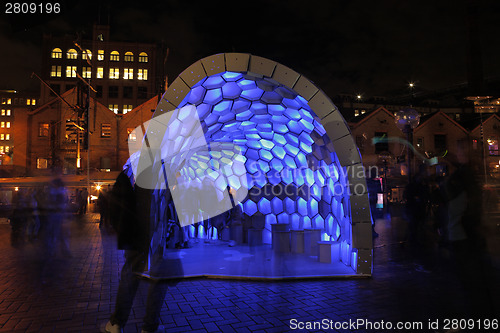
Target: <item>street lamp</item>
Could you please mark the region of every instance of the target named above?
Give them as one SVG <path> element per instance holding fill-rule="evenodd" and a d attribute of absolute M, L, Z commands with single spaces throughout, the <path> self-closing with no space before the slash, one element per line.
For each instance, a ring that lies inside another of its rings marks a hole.
<path fill-rule="evenodd" d="M 412 167 L 411 168 L 412 161 L 412 150 L 410 146 L 413 144 L 413 130 L 419 125 L 420 117 L 419 113 L 414 109 L 410 108 L 406 108 L 397 112 L 395 117 L 395 121 L 396 125 L 402 132 L 406 134 L 407 144 L 407 165 L 408 179 L 411 183 Z"/>

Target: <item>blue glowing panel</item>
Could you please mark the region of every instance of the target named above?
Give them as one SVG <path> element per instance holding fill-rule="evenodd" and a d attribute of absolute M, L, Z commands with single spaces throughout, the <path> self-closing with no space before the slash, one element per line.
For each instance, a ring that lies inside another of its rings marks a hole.
<path fill-rule="evenodd" d="M 239 97 L 242 91 L 242 90 L 238 84 L 234 82 L 229 82 L 222 87 L 223 98 L 228 99 L 235 99 Z"/>
<path fill-rule="evenodd" d="M 272 210 L 275 215 L 279 214 L 283 212 L 283 204 L 282 200 L 277 197 L 274 197 L 271 202 L 272 208 Z"/>
<path fill-rule="evenodd" d="M 207 89 L 219 88 L 220 87 L 225 83 L 224 79 L 220 76 L 219 75 L 215 75 L 206 79 L 204 83 L 201 85 Z"/>
<path fill-rule="evenodd" d="M 217 103 L 222 100 L 222 93 L 220 88 L 216 89 L 211 89 L 207 91 L 204 99 L 204 103 L 207 103 L 213 105 Z"/>
<path fill-rule="evenodd" d="M 241 205 L 244 213 L 250 216 L 260 213 L 265 215 L 266 227 L 266 237 L 270 237 L 270 223 L 290 223 L 293 229 L 316 227 L 322 228 L 324 233 L 337 239 L 343 239 L 343 231 L 349 225 L 347 205 L 348 199 L 342 191 L 335 192 L 335 188 L 346 184 L 344 171 L 340 167 L 335 153 L 326 132 L 319 119 L 311 110 L 306 100 L 285 87 L 275 86 L 272 82 L 259 78 L 244 77 L 242 73 L 227 72 L 211 76 L 195 85 L 181 103 L 195 105 L 204 131 L 207 142 L 231 142 L 239 146 L 246 159 L 243 164 L 236 163 L 225 176 L 215 179 L 218 190 L 223 192 L 228 184 L 232 187 L 242 189 L 244 179 L 249 186 L 254 186 L 256 190 L 271 189 L 277 193 L 244 200 Z M 193 179 L 199 177 L 215 166 L 219 166 L 233 158 L 232 152 L 224 150 L 212 160 L 200 158 L 195 162 L 190 163 L 182 173 Z M 289 197 L 280 190 L 286 190 L 296 194 Z M 186 144 L 180 138 L 178 144 Z M 188 135 L 179 131 L 179 135 Z"/>
<path fill-rule="evenodd" d="M 259 211 L 263 214 L 270 214 L 271 212 L 271 204 L 269 200 L 265 198 L 261 198 L 258 204 Z"/>
<path fill-rule="evenodd" d="M 256 89 L 245 90 L 241 93 L 241 97 L 243 97 L 249 100 L 255 101 L 259 100 L 262 95 L 263 95 L 263 91 L 258 88 L 254 88 Z"/>
<path fill-rule="evenodd" d="M 236 81 L 243 77 L 244 76 L 240 73 L 229 72 L 225 72 L 222 76 L 223 79 L 228 82 Z"/>
<path fill-rule="evenodd" d="M 221 115 L 228 113 L 230 113 L 229 110 L 231 109 L 232 103 L 231 101 L 222 101 L 218 103 L 213 107 L 212 112 Z M 222 121 L 220 122 L 225 122 L 223 121 Z"/>

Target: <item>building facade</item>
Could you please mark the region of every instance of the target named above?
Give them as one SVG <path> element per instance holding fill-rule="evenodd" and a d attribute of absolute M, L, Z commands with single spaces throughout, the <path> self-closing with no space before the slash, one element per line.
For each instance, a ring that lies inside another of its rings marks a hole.
<path fill-rule="evenodd" d="M 45 35 L 43 41 L 42 78 L 48 85 L 41 83 L 41 103 L 46 103 L 58 94 L 61 94 L 80 84 L 90 91 L 91 97 L 117 114 L 125 114 L 154 96 L 158 93 L 159 82 L 163 81 L 160 73 L 157 69 L 157 48 L 156 44 L 110 41 L 110 26 L 94 25 L 92 37 L 88 39 L 69 37 L 56 37 Z M 91 89 L 86 83 L 90 83 Z"/>
<path fill-rule="evenodd" d="M 84 114 L 77 106 L 81 104 L 81 100 L 86 100 L 86 94 L 75 87 L 61 95 L 61 98 L 55 98 L 33 110 L 27 112 L 24 122 L 15 123 L 17 130 L 26 144 L 15 151 L 14 161 L 18 161 L 20 171 L 17 175 L 35 176 L 40 175 L 49 175 L 54 168 L 60 169 L 64 174 L 74 174 L 83 173 L 89 170 L 93 173 L 98 172 L 120 171 L 129 156 L 128 139 L 141 142 L 142 138 L 135 136 L 135 128 L 148 121 L 152 116 L 158 101 L 157 96 L 130 111 L 125 116 L 118 115 L 92 97 L 89 99 L 90 103 L 88 122 L 89 134 L 85 130 L 85 119 Z"/>
<path fill-rule="evenodd" d="M 26 150 L 26 127 L 27 113 L 38 105 L 38 96 L 33 93 L 28 93 L 18 92 L 14 90 L 2 90 L 0 93 L 0 101 L 1 99 L 0 110 L 0 177 L 4 177 L 22 172 L 26 168 L 25 157 L 22 152 Z"/>

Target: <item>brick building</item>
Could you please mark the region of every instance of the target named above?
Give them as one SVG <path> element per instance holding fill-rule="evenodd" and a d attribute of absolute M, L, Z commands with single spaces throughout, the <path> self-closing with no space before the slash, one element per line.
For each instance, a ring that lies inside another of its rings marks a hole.
<path fill-rule="evenodd" d="M 18 174 L 23 172 L 26 166 L 25 157 L 23 153 L 26 149 L 26 122 L 27 112 L 35 108 L 38 103 L 38 98 L 37 94 L 31 93 L 24 93 L 13 90 L 0 90 L 0 97 L 1 102 L 0 107 L 0 177 L 5 177 L 14 174 Z"/>
<path fill-rule="evenodd" d="M 92 97 L 90 99 L 88 151 L 86 148 L 83 118 L 79 117 L 78 108 L 73 107 L 81 104 L 81 99 L 85 100 L 87 96 L 75 87 L 61 95 L 61 99 L 56 97 L 28 113 L 25 125 L 26 133 L 26 161 L 25 166 L 27 175 L 44 175 L 50 173 L 52 167 L 62 168 L 64 174 L 72 174 L 87 170 L 87 160 L 91 172 L 97 172 L 120 171 L 128 156 L 128 138 L 139 140 L 143 138 L 135 137 L 133 130 L 152 117 L 158 99 L 155 97 L 137 107 L 125 115 L 118 115 Z"/>

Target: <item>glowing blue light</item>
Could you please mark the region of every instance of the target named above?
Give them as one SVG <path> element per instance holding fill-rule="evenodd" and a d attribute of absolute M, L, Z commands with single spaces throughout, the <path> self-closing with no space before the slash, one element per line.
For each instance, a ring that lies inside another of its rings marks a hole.
<path fill-rule="evenodd" d="M 291 120 L 293 121 L 288 122 L 287 126 L 291 132 L 292 132 L 296 134 L 300 134 L 303 130 L 302 126 L 299 125 L 299 122 L 295 121 Z"/>
<path fill-rule="evenodd" d="M 258 203 L 259 211 L 263 214 L 270 214 L 271 212 L 271 205 L 269 200 L 265 198 L 261 198 L 259 202 Z"/>
<path fill-rule="evenodd" d="M 257 88 L 255 81 L 251 80 L 243 79 L 237 82 L 237 84 L 244 90 L 254 89 Z"/>
<path fill-rule="evenodd" d="M 282 115 L 285 110 L 285 108 L 281 105 L 274 104 L 270 104 L 269 106 L 268 104 L 268 110 L 271 115 Z"/>
<path fill-rule="evenodd" d="M 285 137 L 283 135 L 279 134 L 277 134 L 277 133 L 273 135 L 273 140 L 281 145 L 283 145 L 283 146 L 287 144 Z"/>
<path fill-rule="evenodd" d="M 243 97 L 250 100 L 255 101 L 259 100 L 263 93 L 261 89 L 255 88 L 256 89 L 245 90 L 241 93 L 241 97 Z"/>
<path fill-rule="evenodd" d="M 214 105 L 215 104 L 222 100 L 222 93 L 220 88 L 216 89 L 211 89 L 207 91 L 204 100 L 204 102 L 207 103 Z"/>
<path fill-rule="evenodd" d="M 302 198 L 298 198 L 297 201 L 297 209 L 298 213 L 302 216 L 306 216 L 308 215 L 307 202 Z"/>
<path fill-rule="evenodd" d="M 260 142 L 263 148 L 268 149 L 272 149 L 274 147 L 274 143 L 273 142 L 268 140 L 263 139 L 261 140 L 260 141 Z"/>
<path fill-rule="evenodd" d="M 225 72 L 222 76 L 225 80 L 229 82 L 232 81 L 236 81 L 244 76 L 240 73 L 230 72 Z"/>
<path fill-rule="evenodd" d="M 206 79 L 204 83 L 202 84 L 205 88 L 210 89 L 221 87 L 225 82 L 221 76 L 215 75 L 217 76 L 212 76 Z"/>
<path fill-rule="evenodd" d="M 222 101 L 218 103 L 213 107 L 213 112 L 218 114 L 221 115 L 225 113 L 231 113 L 227 111 L 229 111 L 232 105 L 232 102 L 230 101 Z M 223 122 L 225 121 L 220 121 Z"/>
<path fill-rule="evenodd" d="M 284 124 L 274 123 L 273 126 L 274 131 L 278 133 L 282 133 L 284 134 L 288 132 L 289 131 L 288 127 Z"/>
<path fill-rule="evenodd" d="M 260 156 L 263 160 L 270 161 L 273 159 L 273 156 L 271 152 L 267 150 L 263 149 L 262 148 L 259 152 Z"/>
<path fill-rule="evenodd" d="M 205 93 L 206 90 L 201 86 L 197 86 L 199 87 L 195 87 L 189 92 L 188 101 L 189 103 L 194 104 L 196 105 L 201 103 L 203 100 Z"/>
<path fill-rule="evenodd" d="M 285 87 L 277 87 L 271 81 L 264 78 L 246 79 L 242 73 L 226 72 L 214 75 L 196 84 L 180 105 L 195 104 L 207 141 L 231 142 L 240 146 L 244 157 L 241 163 L 234 163 L 228 169 L 224 177 L 219 177 L 214 180 L 219 191 L 224 191 L 228 184 L 235 189 L 241 188 L 245 179 L 248 186 L 260 189 L 269 185 L 273 190 L 286 189 L 298 194 L 292 197 L 280 195 L 269 195 L 259 198 L 245 199 L 242 203 L 243 212 L 249 216 L 260 213 L 265 215 L 266 229 L 262 237 L 270 238 L 270 223 L 289 223 L 293 229 L 317 227 L 324 228 L 324 232 L 338 239 L 347 221 L 345 217 L 347 204 L 342 204 L 342 194 L 334 192 L 336 186 L 345 185 L 345 176 L 338 167 L 338 160 L 319 118 L 311 111 L 306 100 Z M 234 157 L 234 151 L 222 149 L 222 154 L 214 154 L 211 161 L 205 155 L 191 162 L 184 172 L 192 179 L 204 176 L 204 172 L 231 162 Z M 179 118 L 185 119 L 187 114 L 181 114 Z M 171 130 L 172 136 L 177 132 Z"/>
<path fill-rule="evenodd" d="M 284 167 L 282 162 L 279 160 L 275 158 L 273 158 L 270 163 L 273 169 L 274 169 L 280 172 L 281 171 L 282 171 Z"/>

